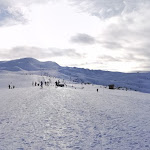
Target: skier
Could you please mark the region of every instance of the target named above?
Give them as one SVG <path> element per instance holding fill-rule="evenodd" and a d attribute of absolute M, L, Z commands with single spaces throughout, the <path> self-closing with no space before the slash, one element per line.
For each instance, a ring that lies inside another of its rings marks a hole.
<path fill-rule="evenodd" d="M 97 91 L 98 93 L 98 88 Z"/>
<path fill-rule="evenodd" d="M 9 87 L 8 85 L 9 89 L 11 88 L 10 84 Z"/>

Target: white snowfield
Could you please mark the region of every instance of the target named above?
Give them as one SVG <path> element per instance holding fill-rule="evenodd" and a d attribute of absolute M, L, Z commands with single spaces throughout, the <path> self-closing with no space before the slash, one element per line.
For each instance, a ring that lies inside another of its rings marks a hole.
<path fill-rule="evenodd" d="M 84 85 L 67 83 L 68 87 L 54 87 L 55 78 L 51 78 L 51 82 L 50 86 L 45 86 L 42 88 L 32 86 L 32 81 L 48 80 L 49 78 L 32 75 L 28 75 L 24 76 L 11 74 L 13 75 L 1 75 L 0 82 L 0 146 L 0 150 L 150 150 L 150 94 L 131 91 L 111 90 L 95 85 Z M 8 89 L 8 85 L 11 81 L 17 87 L 14 89 Z"/>

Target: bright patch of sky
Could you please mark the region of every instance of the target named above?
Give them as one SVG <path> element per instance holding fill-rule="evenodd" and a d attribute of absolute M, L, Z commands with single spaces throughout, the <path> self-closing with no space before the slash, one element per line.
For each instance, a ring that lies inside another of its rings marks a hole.
<path fill-rule="evenodd" d="M 134 1 L 126 0 L 110 0 L 98 0 L 47 0 L 29 0 L 31 1 L 19 0 L 14 1 L 12 0 L 0 0 L 0 60 L 6 60 L 27 57 L 32 57 L 43 61 L 48 60 L 54 61 L 63 66 L 72 66 L 96 69 L 127 72 L 136 71 L 150 71 L 150 52 L 149 48 L 150 26 L 150 21 L 147 19 L 150 17 L 150 13 L 149 9 L 150 3 L 148 0 L 138 0 Z"/>

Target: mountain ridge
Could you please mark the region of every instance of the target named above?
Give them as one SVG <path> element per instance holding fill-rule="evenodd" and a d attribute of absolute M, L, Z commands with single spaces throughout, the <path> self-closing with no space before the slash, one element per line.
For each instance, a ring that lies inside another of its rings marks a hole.
<path fill-rule="evenodd" d="M 6 61 L 0 61 L 0 70 L 15 71 L 19 71 L 23 70 L 28 71 L 36 71 L 45 69 L 49 69 L 53 68 L 53 69 L 58 67 L 60 66 L 56 63 L 51 61 L 43 62 L 41 62 L 36 59 L 28 57 L 27 58 L 23 58 L 14 60 Z"/>
<path fill-rule="evenodd" d="M 51 61 L 41 62 L 36 59 L 32 58 L 22 58 L 20 59 L 8 61 L 0 61 L 0 71 L 14 71 L 12 72 L 28 71 L 34 74 L 40 74 L 50 76 L 52 76 L 68 80 L 71 80 L 75 82 L 82 83 L 88 83 L 106 86 L 110 84 L 114 84 L 117 88 L 121 87 L 138 91 L 150 93 L 150 73 L 129 73 L 115 72 L 99 70 L 93 70 L 81 68 L 73 67 L 63 67 L 56 63 Z"/>

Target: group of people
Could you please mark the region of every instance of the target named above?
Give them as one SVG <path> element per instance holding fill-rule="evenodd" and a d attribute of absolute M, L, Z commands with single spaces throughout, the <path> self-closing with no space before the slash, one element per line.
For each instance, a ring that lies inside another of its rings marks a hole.
<path fill-rule="evenodd" d="M 49 86 L 50 82 L 48 81 L 42 82 L 44 81 L 39 81 L 41 82 L 32 82 L 32 86 L 41 86 L 39 87 L 43 88 L 43 85 L 48 86 Z"/>
<path fill-rule="evenodd" d="M 43 88 L 43 81 L 39 82 L 32 82 L 32 86 L 41 86 L 39 87 Z"/>
<path fill-rule="evenodd" d="M 9 84 L 8 87 L 10 89 L 14 89 L 16 87 L 13 85 Z"/>

